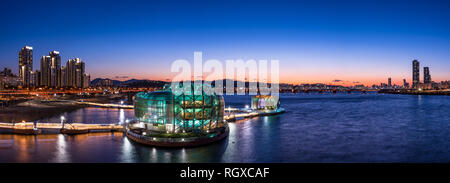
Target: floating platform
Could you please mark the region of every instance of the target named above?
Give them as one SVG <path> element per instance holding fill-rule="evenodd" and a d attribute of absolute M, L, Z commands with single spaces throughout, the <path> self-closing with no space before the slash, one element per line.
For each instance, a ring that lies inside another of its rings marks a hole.
<path fill-rule="evenodd" d="M 131 140 L 138 143 L 150 146 L 165 147 L 178 148 L 185 147 L 189 147 L 200 146 L 216 142 L 222 140 L 229 135 L 229 127 L 227 126 L 222 128 L 223 129 L 209 135 L 201 137 L 179 138 L 170 138 L 152 137 L 141 135 L 132 131 L 133 130 L 127 130 L 125 134 Z"/>
<path fill-rule="evenodd" d="M 262 116 L 267 116 L 280 114 L 285 112 L 285 110 L 284 108 L 280 108 L 276 110 L 255 110 L 247 109 L 243 110 L 235 109 L 231 110 L 235 112 L 233 112 L 224 116 L 224 119 L 230 122 L 231 122 L 242 119 L 255 117 Z"/>

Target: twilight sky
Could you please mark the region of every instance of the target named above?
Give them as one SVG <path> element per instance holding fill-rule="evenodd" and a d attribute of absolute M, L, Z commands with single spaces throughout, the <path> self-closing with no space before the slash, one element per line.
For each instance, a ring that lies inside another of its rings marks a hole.
<path fill-rule="evenodd" d="M 235 0 L 227 1 L 131 1 L 98 0 L 92 2 L 85 0 L 43 1 L 5 0 L 0 2 L 0 69 L 7 66 L 17 73 L 18 61 L 18 50 L 27 44 L 34 47 L 34 70 L 39 69 L 39 58 L 53 50 L 60 51 L 64 66 L 67 59 L 79 57 L 86 62 L 86 69 L 92 79 L 98 77 L 106 77 L 123 80 L 132 78 L 165 80 L 173 77 L 176 73 L 170 73 L 170 64 L 177 59 L 186 59 L 193 62 L 193 51 L 203 51 L 203 60 L 214 59 L 224 61 L 228 59 L 280 59 L 280 81 L 288 83 L 319 83 L 352 85 L 358 82 L 371 85 L 386 81 L 391 76 L 394 83 L 400 84 L 404 77 L 411 83 L 411 60 L 418 59 L 422 66 L 429 66 L 433 81 L 450 80 L 450 1 L 444 1 L 339 1 L 239 1 Z M 345 82 L 331 82 L 338 79 Z"/>

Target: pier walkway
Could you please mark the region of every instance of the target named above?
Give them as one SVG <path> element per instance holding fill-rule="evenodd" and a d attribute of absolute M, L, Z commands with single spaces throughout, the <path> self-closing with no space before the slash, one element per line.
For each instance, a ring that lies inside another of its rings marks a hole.
<path fill-rule="evenodd" d="M 85 105 L 96 106 L 110 108 L 116 108 L 133 109 L 134 107 L 134 105 L 115 104 L 106 104 L 100 103 L 88 102 L 84 102 L 78 101 L 77 104 Z"/>
<path fill-rule="evenodd" d="M 64 133 L 69 134 L 92 133 L 96 132 L 119 131 L 124 131 L 124 127 L 122 125 L 110 124 L 86 124 L 80 123 L 64 124 L 64 129 L 62 124 L 58 123 L 36 123 L 30 122 L 8 123 L 0 123 L 0 133 L 15 134 L 55 134 Z"/>
<path fill-rule="evenodd" d="M 246 109 L 230 108 L 226 108 L 225 111 L 224 119 L 227 121 L 232 122 L 240 119 L 257 117 L 260 116 L 264 116 L 280 114 L 285 112 L 285 109 L 281 108 L 277 110 L 255 110 L 244 108 Z"/>

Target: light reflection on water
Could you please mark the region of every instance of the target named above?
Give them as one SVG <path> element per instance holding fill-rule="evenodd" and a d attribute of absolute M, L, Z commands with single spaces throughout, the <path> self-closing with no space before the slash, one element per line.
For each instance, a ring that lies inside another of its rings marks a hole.
<path fill-rule="evenodd" d="M 134 119 L 134 109 L 125 109 L 109 108 L 105 108 L 87 107 L 89 108 L 84 108 L 71 112 L 62 114 L 66 119 L 67 122 L 72 123 L 87 123 L 106 124 L 123 122 L 127 119 Z M 47 119 L 41 120 L 39 122 L 58 123 L 61 121 L 60 116 L 55 116 Z"/>
<path fill-rule="evenodd" d="M 355 94 L 320 94 L 281 95 L 282 105 L 286 110 L 286 114 L 248 119 L 229 124 L 230 132 L 229 137 L 220 142 L 205 146 L 193 148 L 169 149 L 144 146 L 130 141 L 121 133 L 95 133 L 72 136 L 62 135 L 43 135 L 33 136 L 0 134 L 0 162 L 450 162 L 450 102 L 450 98 L 446 96 L 380 95 L 376 94 L 359 95 Z M 66 118 L 73 122 L 117 123 L 133 117 L 133 110 L 122 109 L 86 108 L 65 114 Z M 249 96 L 226 96 L 226 106 L 240 107 L 248 103 Z M 59 117 L 53 117 L 43 121 L 59 122 Z"/>
<path fill-rule="evenodd" d="M 64 135 L 57 135 L 56 153 L 54 162 L 58 162 L 62 163 L 66 162 L 70 162 L 70 155 L 67 151 L 68 146 L 67 148 L 66 140 Z"/>

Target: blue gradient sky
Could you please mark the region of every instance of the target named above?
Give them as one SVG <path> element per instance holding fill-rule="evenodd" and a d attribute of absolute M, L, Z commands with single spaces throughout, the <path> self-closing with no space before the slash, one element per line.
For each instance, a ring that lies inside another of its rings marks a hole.
<path fill-rule="evenodd" d="M 132 78 L 166 80 L 175 74 L 170 72 L 170 64 L 177 59 L 186 59 L 193 61 L 193 51 L 203 51 L 203 59 L 276 59 L 280 60 L 280 81 L 291 83 L 319 82 L 328 83 L 336 79 L 342 80 L 349 84 L 357 81 L 366 84 L 387 82 L 387 77 L 391 76 L 394 83 L 400 84 L 402 79 L 411 80 L 411 61 L 418 58 L 422 66 L 429 66 L 433 81 L 450 80 L 450 1 L 378 1 L 374 2 L 366 1 L 238 1 L 121 1 L 106 0 L 92 2 L 80 0 L 50 1 L 27 1 L 4 0 L 0 4 L 0 67 L 10 67 L 17 73 L 18 51 L 25 45 L 34 46 L 34 68 L 39 69 L 39 58 L 54 49 L 61 52 L 64 65 L 67 59 L 79 57 L 86 61 L 87 72 L 91 74 L 91 78 L 125 76 Z"/>

